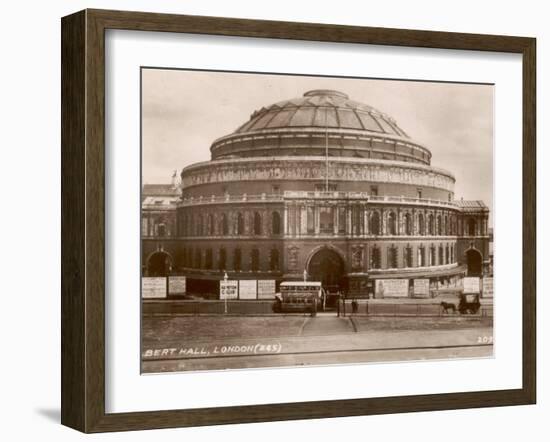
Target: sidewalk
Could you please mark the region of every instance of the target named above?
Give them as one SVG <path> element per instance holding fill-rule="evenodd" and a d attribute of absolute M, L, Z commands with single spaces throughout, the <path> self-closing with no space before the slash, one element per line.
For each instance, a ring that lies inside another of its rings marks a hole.
<path fill-rule="evenodd" d="M 302 336 L 338 335 L 355 332 L 352 323 L 349 318 L 345 318 L 332 316 L 318 316 L 316 317 L 307 318 L 302 328 L 301 333 Z"/>
<path fill-rule="evenodd" d="M 205 341 L 180 340 L 162 347 L 150 347 L 145 343 L 142 350 L 143 361 L 238 356 L 288 354 L 330 352 L 365 350 L 386 350 L 426 348 L 439 348 L 479 346 L 492 346 L 493 331 L 491 327 L 455 330 L 403 331 L 368 331 L 360 333 L 351 332 L 332 335 L 307 335 L 316 329 L 314 322 L 319 318 L 311 318 L 309 332 L 304 325 L 305 334 L 296 337 L 244 338 L 218 339 Z M 340 328 L 347 319 L 335 318 L 339 320 L 335 328 Z"/>

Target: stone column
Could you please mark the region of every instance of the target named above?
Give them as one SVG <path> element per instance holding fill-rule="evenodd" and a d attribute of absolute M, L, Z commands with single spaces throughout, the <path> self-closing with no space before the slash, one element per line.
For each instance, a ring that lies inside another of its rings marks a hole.
<path fill-rule="evenodd" d="M 313 206 L 314 222 L 314 229 L 315 235 L 319 235 L 320 231 L 320 209 L 319 207 L 315 202 Z"/>
<path fill-rule="evenodd" d="M 404 231 L 403 226 L 403 211 L 402 213 L 401 208 L 398 207 L 397 210 L 396 224 L 398 224 L 395 227 L 395 232 L 397 235 L 401 235 L 403 232 Z"/>
<path fill-rule="evenodd" d="M 362 206 L 363 226 L 363 233 L 362 231 L 363 236 L 365 236 L 369 233 L 368 224 L 368 213 L 367 206 L 366 204 Z"/>
<path fill-rule="evenodd" d="M 296 235 L 296 225 L 295 216 L 296 208 L 294 203 L 292 203 L 289 207 L 289 217 L 288 221 L 289 225 L 288 224 L 289 231 L 289 235 L 293 237 Z"/>
<path fill-rule="evenodd" d="M 307 234 L 307 208 L 304 204 L 300 207 L 301 217 L 300 232 L 303 236 Z"/>
<path fill-rule="evenodd" d="M 298 236 L 300 236 L 300 232 L 302 231 L 302 213 L 300 210 L 300 205 L 299 207 L 297 203 L 294 207 L 294 209 L 296 213 L 295 218 L 296 216 L 296 228 L 295 226 L 296 231 L 295 235 Z"/>
<path fill-rule="evenodd" d="M 335 236 L 338 235 L 338 216 L 339 206 L 336 204 L 335 203 L 332 207 L 333 211 L 333 232 Z"/>

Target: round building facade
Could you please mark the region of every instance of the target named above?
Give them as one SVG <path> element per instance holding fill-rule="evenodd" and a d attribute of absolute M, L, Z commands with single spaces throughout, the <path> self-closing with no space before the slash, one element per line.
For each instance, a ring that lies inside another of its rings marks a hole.
<path fill-rule="evenodd" d="M 432 153 L 402 130 L 392 118 L 367 105 L 352 100 L 342 92 L 327 90 L 312 90 L 300 97 L 276 103 L 255 111 L 246 122 L 233 133 L 216 140 L 211 145 L 211 160 L 186 167 L 181 171 L 181 199 L 175 206 L 175 227 L 169 237 L 144 236 L 142 241 L 144 274 L 171 272 L 187 276 L 189 291 L 217 293 L 218 282 L 226 275 L 232 279 L 274 279 L 278 281 L 300 279 L 320 281 L 330 290 L 344 291 L 354 296 L 376 296 L 376 280 L 428 278 L 433 282 L 450 283 L 466 273 L 481 274 L 488 258 L 488 208 L 480 201 L 454 200 L 454 174 L 431 166 Z"/>

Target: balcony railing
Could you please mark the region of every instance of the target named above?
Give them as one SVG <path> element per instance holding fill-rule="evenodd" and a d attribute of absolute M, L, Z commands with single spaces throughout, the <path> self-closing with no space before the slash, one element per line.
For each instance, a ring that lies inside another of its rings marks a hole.
<path fill-rule="evenodd" d="M 239 195 L 209 196 L 202 196 L 185 198 L 177 205 L 181 207 L 203 205 L 229 203 L 239 203 L 246 202 L 250 203 L 277 202 L 282 202 L 286 200 L 357 200 L 364 200 L 372 203 L 389 204 L 401 204 L 425 206 L 433 206 L 453 208 L 458 208 L 457 204 L 451 201 L 447 201 L 422 198 L 416 198 L 401 196 L 380 196 L 370 195 L 365 192 L 323 191 L 285 191 L 284 194 L 265 194 L 253 195 L 243 194 Z"/>
<path fill-rule="evenodd" d="M 453 208 L 459 208 L 454 202 L 450 201 L 439 200 L 420 198 L 416 198 L 400 196 L 370 196 L 369 199 L 370 202 L 383 203 L 393 203 L 397 202 L 399 203 L 419 205 L 439 206 L 443 206 Z"/>
<path fill-rule="evenodd" d="M 253 195 L 243 194 L 239 195 L 209 196 L 203 196 L 184 198 L 177 206 L 188 206 L 214 204 L 229 203 L 252 202 L 283 202 L 283 196 L 279 194 L 265 194 Z"/>

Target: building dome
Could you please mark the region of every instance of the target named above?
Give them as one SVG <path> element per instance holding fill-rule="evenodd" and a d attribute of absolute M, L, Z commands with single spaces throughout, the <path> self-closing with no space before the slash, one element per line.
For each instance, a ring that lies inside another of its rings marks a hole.
<path fill-rule="evenodd" d="M 278 102 L 253 112 L 249 120 L 239 127 L 234 133 L 216 140 L 211 147 L 213 159 L 265 156 L 299 156 L 324 155 L 328 146 L 330 156 L 383 159 L 430 164 L 431 154 L 429 150 L 410 139 L 407 133 L 399 127 L 394 119 L 370 106 L 350 99 L 345 93 L 333 90 L 319 89 L 306 92 L 300 97 Z"/>
<path fill-rule="evenodd" d="M 252 114 L 250 120 L 239 128 L 235 133 L 254 132 L 266 129 L 294 127 L 304 127 L 348 129 L 390 134 L 409 138 L 407 134 L 400 128 L 393 119 L 370 106 L 349 99 L 348 95 L 338 91 L 321 89 L 305 92 L 303 97 L 282 101 L 256 111 Z"/>

